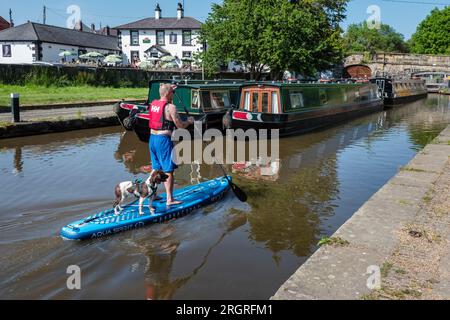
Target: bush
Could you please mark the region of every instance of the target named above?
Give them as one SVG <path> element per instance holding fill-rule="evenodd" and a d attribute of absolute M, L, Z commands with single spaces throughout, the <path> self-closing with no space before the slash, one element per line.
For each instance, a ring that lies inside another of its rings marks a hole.
<path fill-rule="evenodd" d="M 73 85 L 78 86 L 90 85 L 91 86 L 95 85 L 96 83 L 95 75 L 94 74 L 83 71 L 77 73 L 73 82 Z"/>

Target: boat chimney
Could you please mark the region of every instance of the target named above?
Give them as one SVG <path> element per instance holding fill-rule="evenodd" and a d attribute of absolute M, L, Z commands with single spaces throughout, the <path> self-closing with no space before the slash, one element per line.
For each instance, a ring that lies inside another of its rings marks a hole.
<path fill-rule="evenodd" d="M 160 7 L 159 3 L 157 3 L 155 10 L 155 19 L 157 20 L 161 19 L 162 13 L 161 15 L 162 11 Z"/>
<path fill-rule="evenodd" d="M 178 3 L 177 12 L 177 19 L 179 20 L 183 18 L 184 18 L 184 9 L 182 4 L 180 3 Z"/>
<path fill-rule="evenodd" d="M 91 27 L 92 30 L 95 34 L 95 24 L 93 23 L 92 22 Z"/>

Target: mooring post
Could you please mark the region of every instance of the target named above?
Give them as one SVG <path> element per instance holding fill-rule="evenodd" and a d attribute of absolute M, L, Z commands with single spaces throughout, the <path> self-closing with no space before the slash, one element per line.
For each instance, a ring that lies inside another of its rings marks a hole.
<path fill-rule="evenodd" d="M 19 94 L 17 93 L 11 93 L 11 108 L 13 119 L 12 119 L 14 123 L 19 122 L 20 122 L 20 113 Z"/>

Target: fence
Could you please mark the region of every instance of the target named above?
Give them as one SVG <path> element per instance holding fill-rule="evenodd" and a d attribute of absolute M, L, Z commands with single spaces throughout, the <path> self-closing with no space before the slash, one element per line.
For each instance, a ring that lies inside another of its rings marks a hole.
<path fill-rule="evenodd" d="M 126 68 L 94 67 L 52 66 L 20 65 L 0 64 L 0 83 L 14 85 L 33 85 L 56 86 L 85 85 L 111 87 L 147 87 L 149 80 L 171 79 L 174 77 L 185 79 L 202 80 L 202 72 L 162 71 L 147 71 L 136 69 Z M 217 79 L 250 79 L 249 73 L 223 72 L 219 72 L 212 78 Z"/>

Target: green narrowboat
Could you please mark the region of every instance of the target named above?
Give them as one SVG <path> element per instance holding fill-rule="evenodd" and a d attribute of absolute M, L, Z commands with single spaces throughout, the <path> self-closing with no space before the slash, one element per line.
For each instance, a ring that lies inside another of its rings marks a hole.
<path fill-rule="evenodd" d="M 280 136 L 292 134 L 301 133 L 368 113 L 382 110 L 383 104 L 376 84 L 370 83 L 342 84 L 315 84 L 272 82 L 265 82 L 261 83 L 245 84 L 241 86 L 241 93 L 238 108 L 231 110 L 224 116 L 223 122 L 224 128 L 261 129 L 279 129 Z"/>
<path fill-rule="evenodd" d="M 176 91 L 174 95 L 173 102 L 182 117 L 192 116 L 198 121 L 202 121 L 203 125 L 203 130 L 210 128 L 217 128 L 222 129 L 222 120 L 227 111 L 232 109 L 232 107 L 238 104 L 240 92 L 240 88 L 243 83 L 233 80 L 219 80 L 214 81 L 178 82 Z M 148 142 L 150 133 L 149 124 L 149 114 L 146 108 L 145 112 L 141 112 L 136 115 L 133 124 L 133 129 L 141 141 Z M 149 102 L 160 99 L 159 92 L 159 86 L 161 82 L 152 82 L 148 99 Z"/>
<path fill-rule="evenodd" d="M 226 79 L 222 80 L 210 80 L 206 81 L 202 80 L 153 80 L 149 82 L 149 88 L 147 100 L 144 104 L 137 104 L 130 102 L 122 101 L 115 104 L 114 109 L 119 121 L 126 130 L 131 131 L 133 130 L 132 122 L 134 121 L 134 117 L 139 113 L 144 112 L 148 110 L 149 102 L 153 101 L 155 98 L 159 98 L 159 87 L 161 83 L 166 83 L 178 85 L 182 84 L 185 85 L 194 84 L 198 85 L 207 84 L 233 84 L 238 83 L 243 81 L 241 80 Z M 179 111 L 184 112 L 184 108 L 180 108 Z"/>

